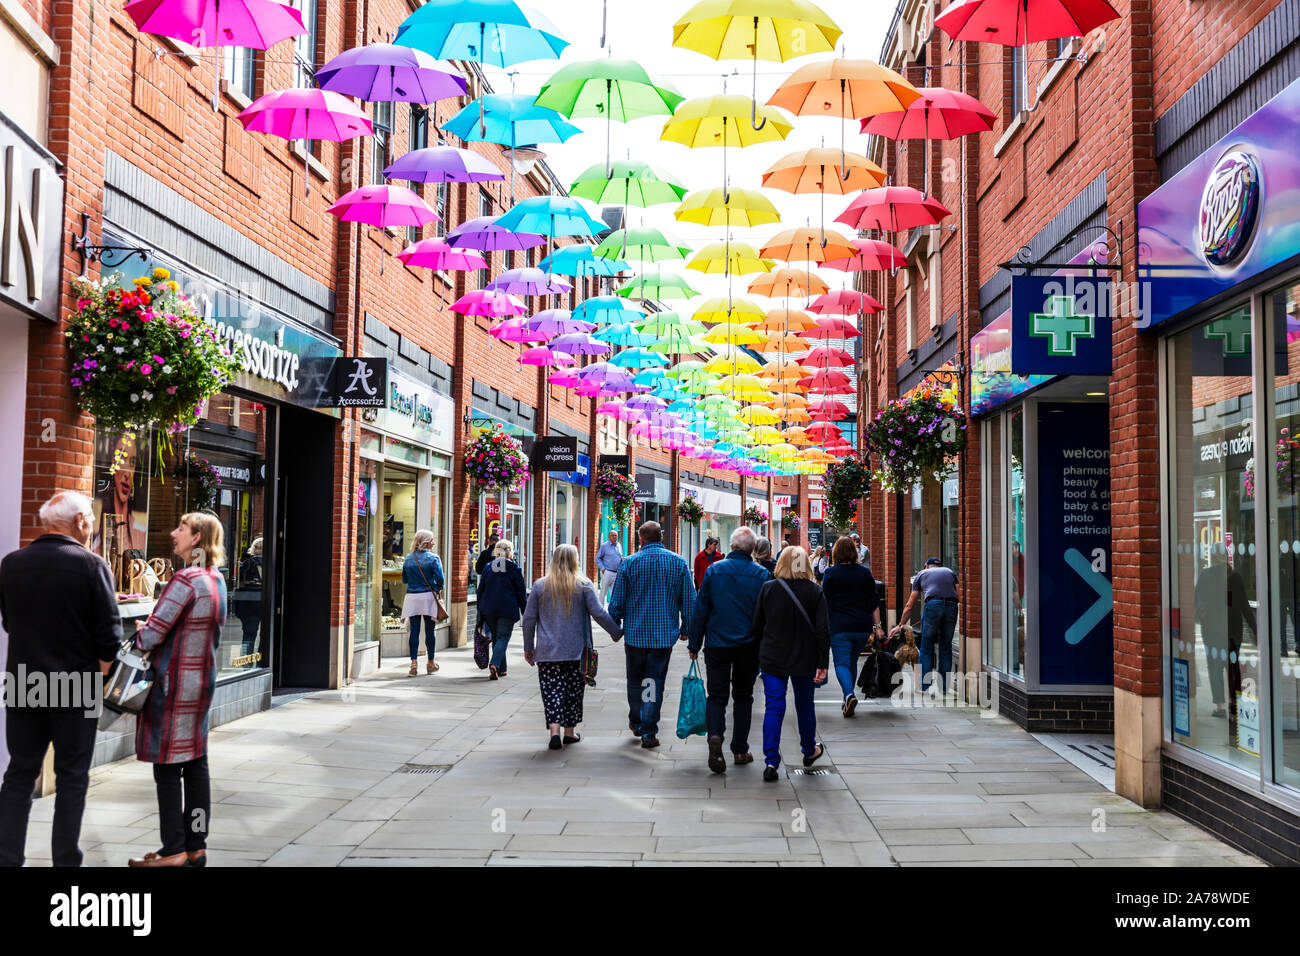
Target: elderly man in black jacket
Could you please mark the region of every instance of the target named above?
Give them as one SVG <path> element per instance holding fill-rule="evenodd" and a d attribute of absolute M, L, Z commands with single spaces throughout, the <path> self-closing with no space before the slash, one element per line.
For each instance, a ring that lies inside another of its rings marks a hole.
<path fill-rule="evenodd" d="M 9 639 L 6 679 L 14 684 L 6 693 L 6 739 L 10 758 L 0 791 L 0 866 L 22 866 L 34 785 L 48 746 L 53 743 L 57 786 L 52 837 L 52 853 L 54 866 L 80 866 L 82 855 L 78 843 L 97 725 L 93 711 L 102 679 L 122 640 L 122 627 L 109 566 L 86 547 L 94 525 L 91 499 L 74 492 L 59 492 L 42 505 L 39 514 L 46 533 L 0 561 L 0 617 Z M 63 699 L 67 690 L 94 688 L 94 700 Z M 45 691 L 39 698 L 27 692 L 43 679 Z"/>

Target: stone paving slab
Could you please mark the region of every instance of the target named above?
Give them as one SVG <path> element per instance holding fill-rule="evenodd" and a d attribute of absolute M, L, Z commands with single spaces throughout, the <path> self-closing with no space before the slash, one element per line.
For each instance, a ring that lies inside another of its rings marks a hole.
<path fill-rule="evenodd" d="M 535 672 L 523 662 L 519 639 L 512 642 L 509 678 L 491 682 L 473 665 L 469 648 L 439 652 L 440 673 L 407 678 L 405 661 L 385 661 L 380 672 L 341 691 L 320 691 L 220 728 L 209 736 L 213 797 L 209 863 L 218 866 L 805 866 L 1262 865 L 1177 817 L 1141 808 L 1113 794 L 1009 721 L 965 707 L 900 707 L 889 701 L 864 701 L 853 720 L 843 720 L 833 686 L 817 692 L 818 733 L 827 750 L 810 775 L 800 774 L 794 708 L 789 707 L 783 731 L 784 766 L 776 783 L 762 782 L 762 696 L 756 696 L 750 746 L 758 762 L 713 776 L 707 769 L 704 738 L 675 738 L 679 686 L 689 660 L 681 647 L 673 655 L 657 750 L 643 750 L 627 730 L 622 654 L 600 634 L 597 646 L 608 649 L 597 687 L 587 690 L 582 742 L 557 752 L 547 750 Z M 156 849 L 157 807 L 150 766 L 130 759 L 94 770 L 81 839 L 87 865 L 121 866 L 129 856 Z M 29 865 L 48 865 L 52 798 L 34 803 L 28 842 Z M 437 774 L 406 773 L 406 764 L 448 768 Z M 1091 829 L 1103 810 L 1105 831 Z"/>

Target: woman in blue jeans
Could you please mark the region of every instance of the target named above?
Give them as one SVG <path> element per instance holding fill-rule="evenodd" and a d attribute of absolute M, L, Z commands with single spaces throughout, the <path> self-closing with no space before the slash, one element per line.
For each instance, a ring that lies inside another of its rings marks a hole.
<path fill-rule="evenodd" d="M 880 612 L 875 580 L 869 568 L 858 563 L 858 548 L 850 537 L 841 537 L 835 542 L 832 553 L 833 565 L 824 572 L 822 584 L 828 611 L 831 650 L 836 676 L 843 692 L 842 713 L 845 718 L 854 716 L 858 700 L 854 692 L 858 660 L 874 637 L 884 638 L 878 617 Z"/>
<path fill-rule="evenodd" d="M 766 701 L 763 729 L 765 760 L 764 781 L 773 782 L 779 778 L 781 728 L 786 710 L 787 686 L 793 689 L 804 766 L 809 767 L 824 754 L 824 748 L 816 739 L 816 722 L 813 697 L 815 683 L 826 680 L 829 654 L 829 637 L 826 600 L 813 578 L 812 567 L 806 551 L 796 546 L 787 546 L 776 562 L 775 579 L 765 583 L 760 590 L 753 618 L 753 632 L 759 639 L 759 663 Z"/>
<path fill-rule="evenodd" d="M 431 674 L 440 669 L 435 660 L 435 629 L 439 596 L 444 586 L 444 574 L 440 559 L 433 551 L 434 534 L 426 529 L 421 529 L 415 534 L 412 552 L 405 559 L 402 571 L 402 580 L 406 589 L 401 616 L 409 622 L 410 677 L 417 676 L 421 624 L 423 620 L 427 660 L 426 673 Z"/>
<path fill-rule="evenodd" d="M 514 627 L 527 605 L 528 594 L 520 567 L 513 561 L 513 546 L 507 539 L 496 543 L 493 560 L 484 569 L 478 587 L 478 614 L 492 636 L 492 651 L 489 668 L 489 680 L 495 680 L 507 674 L 506 652 Z"/>

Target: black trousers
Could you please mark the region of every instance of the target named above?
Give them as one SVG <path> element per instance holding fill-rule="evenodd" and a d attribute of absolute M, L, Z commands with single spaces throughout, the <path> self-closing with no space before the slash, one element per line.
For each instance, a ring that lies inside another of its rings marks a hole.
<path fill-rule="evenodd" d="M 154 776 L 158 798 L 162 846 L 160 855 L 172 855 L 185 851 L 205 850 L 210 814 L 210 780 L 207 756 L 203 755 L 187 762 L 174 764 L 154 764 Z"/>
<path fill-rule="evenodd" d="M 755 640 L 741 645 L 713 648 L 706 646 L 703 651 L 706 668 L 706 713 L 709 736 L 723 736 L 726 728 L 726 709 L 729 696 L 734 702 L 731 750 L 734 754 L 749 753 L 748 735 L 751 725 L 754 686 L 759 672 L 759 642 Z"/>
<path fill-rule="evenodd" d="M 97 718 L 84 716 L 84 710 L 59 710 L 39 708 L 6 709 L 6 741 L 10 757 L 0 790 L 0 866 L 23 866 L 28 823 L 35 785 L 48 746 L 53 743 L 56 789 L 52 836 L 52 858 L 54 866 L 80 866 L 83 858 L 78 844 L 97 726 Z"/>

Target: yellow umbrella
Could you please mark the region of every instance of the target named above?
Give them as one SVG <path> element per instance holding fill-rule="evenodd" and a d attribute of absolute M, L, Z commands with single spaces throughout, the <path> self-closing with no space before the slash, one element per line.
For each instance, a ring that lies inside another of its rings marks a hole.
<path fill-rule="evenodd" d="M 781 221 L 779 213 L 771 201 L 756 190 L 713 188 L 688 194 L 674 212 L 676 220 L 708 226 L 733 226 L 749 227 Z"/>
<path fill-rule="evenodd" d="M 684 100 L 665 123 L 659 139 L 683 144 L 691 148 L 712 147 L 747 147 L 757 143 L 783 140 L 794 126 L 777 108 L 759 107 L 752 98 L 734 93 Z M 765 122 L 756 130 L 749 121 L 751 115 L 762 116 Z"/>
<path fill-rule="evenodd" d="M 729 355 L 717 355 L 704 365 L 704 370 L 708 372 L 721 373 L 731 375 L 753 373 L 763 366 L 750 356 L 742 352 Z M 755 377 L 754 382 L 761 385 Z"/>
<path fill-rule="evenodd" d="M 829 260 L 858 256 L 859 251 L 848 238 L 834 231 L 819 232 L 810 228 L 796 228 L 782 231 L 771 238 L 762 246 L 761 255 L 790 262 L 802 262 L 823 263 Z"/>
<path fill-rule="evenodd" d="M 697 51 L 716 60 L 731 59 L 752 59 L 755 96 L 757 84 L 757 64 L 759 60 L 782 62 L 796 56 L 833 51 L 842 31 L 824 11 L 806 0 L 702 0 L 678 20 L 673 26 L 673 46 Z M 752 126 L 762 129 L 756 113 L 750 120 Z"/>
<path fill-rule="evenodd" d="M 718 387 L 723 394 L 729 395 L 738 400 L 746 400 L 758 402 L 769 400 L 775 397 L 771 391 L 758 379 L 752 374 L 743 373 L 727 374 L 717 382 Z"/>
<path fill-rule="evenodd" d="M 755 350 L 762 353 L 769 353 L 774 352 L 786 354 L 793 354 L 807 351 L 813 346 L 807 340 L 791 333 L 774 333 L 769 335 Z"/>
<path fill-rule="evenodd" d="M 724 323 L 716 326 L 707 334 L 703 337 L 703 341 L 716 344 L 749 345 L 762 343 L 765 337 L 745 325 L 733 323 Z"/>
<path fill-rule="evenodd" d="M 747 292 L 773 297 L 791 297 L 823 294 L 829 291 L 827 283 L 818 276 L 792 269 L 784 267 L 762 276 L 750 283 Z"/>
<path fill-rule="evenodd" d="M 686 268 L 709 274 L 721 273 L 743 275 L 759 272 L 770 272 L 775 265 L 774 260 L 761 257 L 759 253 L 751 244 L 729 241 L 722 243 L 714 243 L 706 245 L 686 264 Z M 847 257 L 857 255 L 856 248 L 851 247 Z"/>
<path fill-rule="evenodd" d="M 819 328 L 812 316 L 803 311 L 784 307 L 767 312 L 762 321 L 753 326 L 757 331 L 801 333 Z"/>
<path fill-rule="evenodd" d="M 805 409 L 809 406 L 809 401 L 804 395 L 798 394 L 792 394 L 778 398 L 772 402 L 766 403 L 773 409 L 778 411 L 801 410 Z"/>
<path fill-rule="evenodd" d="M 730 300 L 726 298 L 718 297 L 703 300 L 693 313 L 693 319 L 700 322 L 714 324 L 725 322 L 736 322 L 745 324 L 762 319 L 765 313 L 763 309 L 755 303 L 746 299 Z M 809 328 L 817 328 L 814 322 Z"/>
<path fill-rule="evenodd" d="M 752 443 L 759 445 L 774 445 L 782 442 L 782 435 L 778 430 L 769 426 L 756 426 L 748 431 L 747 440 Z"/>
<path fill-rule="evenodd" d="M 739 420 L 751 426 L 766 425 L 776 425 L 781 421 L 781 417 L 774 411 L 762 406 L 748 406 L 741 411 L 738 416 Z"/>
<path fill-rule="evenodd" d="M 766 450 L 772 456 L 780 459 L 789 460 L 794 460 L 798 458 L 800 454 L 800 450 L 791 442 L 784 440 L 778 443 L 769 445 Z M 783 439 L 789 438 L 787 433 L 780 433 Z"/>

